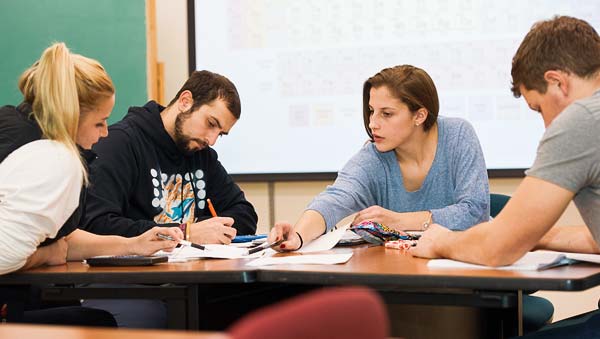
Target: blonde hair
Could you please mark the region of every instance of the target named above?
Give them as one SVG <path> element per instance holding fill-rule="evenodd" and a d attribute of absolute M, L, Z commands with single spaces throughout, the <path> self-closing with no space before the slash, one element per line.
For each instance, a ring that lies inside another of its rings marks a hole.
<path fill-rule="evenodd" d="M 24 101 L 32 104 L 32 114 L 41 129 L 44 138 L 57 141 L 62 143 L 81 159 L 76 143 L 80 114 L 93 110 L 101 100 L 111 97 L 115 91 L 112 81 L 100 63 L 95 60 L 76 54 L 72 54 L 64 43 L 55 43 L 46 49 L 42 54 L 41 58 L 22 74 L 19 80 L 18 86 L 24 97 Z M 88 182 L 86 167 L 82 161 L 81 166 L 85 184 Z"/>

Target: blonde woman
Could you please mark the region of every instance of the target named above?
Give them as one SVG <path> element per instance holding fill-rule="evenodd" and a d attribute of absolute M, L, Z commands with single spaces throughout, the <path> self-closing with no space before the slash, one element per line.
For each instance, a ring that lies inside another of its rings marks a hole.
<path fill-rule="evenodd" d="M 107 135 L 107 120 L 113 108 L 115 99 L 113 83 L 103 67 L 96 61 L 70 52 L 64 43 L 56 43 L 45 50 L 40 59 L 24 72 L 19 80 L 19 87 L 25 100 L 18 106 L 5 106 L 0 108 L 0 228 L 0 274 L 43 265 L 59 265 L 71 260 L 78 260 L 97 255 L 151 254 L 159 250 L 171 250 L 178 242 L 160 240 L 155 234 L 162 233 L 181 240 L 182 236 L 180 229 L 156 227 L 137 237 L 101 236 L 77 229 L 82 214 L 88 178 L 87 170 L 89 162 L 96 158 L 89 149 L 102 137 Z"/>

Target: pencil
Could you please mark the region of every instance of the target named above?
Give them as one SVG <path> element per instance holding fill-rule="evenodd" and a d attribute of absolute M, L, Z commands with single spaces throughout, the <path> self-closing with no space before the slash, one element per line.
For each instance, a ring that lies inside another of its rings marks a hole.
<path fill-rule="evenodd" d="M 214 217 L 217 217 L 217 214 L 212 203 L 210 199 L 207 199 L 208 206 L 211 214 L 213 218 Z"/>

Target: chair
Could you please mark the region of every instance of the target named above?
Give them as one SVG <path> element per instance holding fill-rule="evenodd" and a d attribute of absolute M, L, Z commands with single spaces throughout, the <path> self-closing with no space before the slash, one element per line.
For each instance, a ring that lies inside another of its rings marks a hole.
<path fill-rule="evenodd" d="M 389 334 L 389 325 L 385 307 L 379 296 L 373 291 L 360 287 L 339 287 L 322 289 L 304 294 L 264 308 L 247 315 L 232 325 L 227 332 L 235 339 L 259 338 L 264 339 L 300 339 L 309 338 L 313 339 L 338 338 L 386 338 Z"/>
<path fill-rule="evenodd" d="M 524 291 L 523 298 L 523 325 L 524 333 L 535 331 L 548 324 L 552 321 L 554 310 L 553 304 L 545 298 L 529 295 L 529 293 L 533 293 L 536 291 Z M 496 194 L 492 193 L 490 196 L 490 216 L 494 218 L 498 215 L 503 208 L 510 199 L 510 196 L 501 194 Z"/>

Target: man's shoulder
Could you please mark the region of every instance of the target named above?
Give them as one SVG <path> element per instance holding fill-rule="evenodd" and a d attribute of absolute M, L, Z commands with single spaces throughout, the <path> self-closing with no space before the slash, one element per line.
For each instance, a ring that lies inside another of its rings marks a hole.
<path fill-rule="evenodd" d="M 586 120 L 588 119 L 596 123 L 600 123 L 600 90 L 593 95 L 576 101 L 575 101 L 564 110 L 563 114 L 559 115 L 557 119 L 558 121 L 565 120 L 571 116 L 577 117 L 578 115 L 577 121 Z M 589 123 L 589 121 L 581 123 Z M 562 118 L 561 116 L 567 116 Z"/>
<path fill-rule="evenodd" d="M 583 131 L 593 131 L 595 132 L 589 135 L 597 135 L 598 129 L 600 126 L 600 96 L 596 96 L 596 98 L 587 98 L 580 100 L 574 102 L 565 108 L 552 122 L 548 127 L 545 133 L 545 137 L 551 137 L 557 134 L 571 134 L 575 137 L 580 138 Z"/>
<path fill-rule="evenodd" d="M 102 145 L 113 145 L 115 144 L 120 145 L 123 147 L 128 144 L 131 144 L 134 140 L 138 139 L 141 134 L 140 128 L 124 119 L 109 126 L 108 131 L 108 135 L 100 139 L 97 145 L 98 146 L 102 147 Z"/>
<path fill-rule="evenodd" d="M 108 153 L 114 154 L 126 152 L 124 153 L 130 152 L 131 149 L 136 148 L 135 143 L 135 136 L 136 134 L 135 129 L 136 128 L 125 122 L 121 121 L 110 126 L 109 131 L 107 136 L 102 138 L 93 146 L 93 150 L 101 157 Z M 152 145 L 147 145 L 144 147 L 149 147 Z"/>
<path fill-rule="evenodd" d="M 111 138 L 112 135 L 116 135 L 115 137 L 121 138 L 126 136 L 130 137 L 140 132 L 140 128 L 135 125 L 124 119 L 117 122 L 109 126 L 108 130 L 109 132 L 107 138 Z"/>

